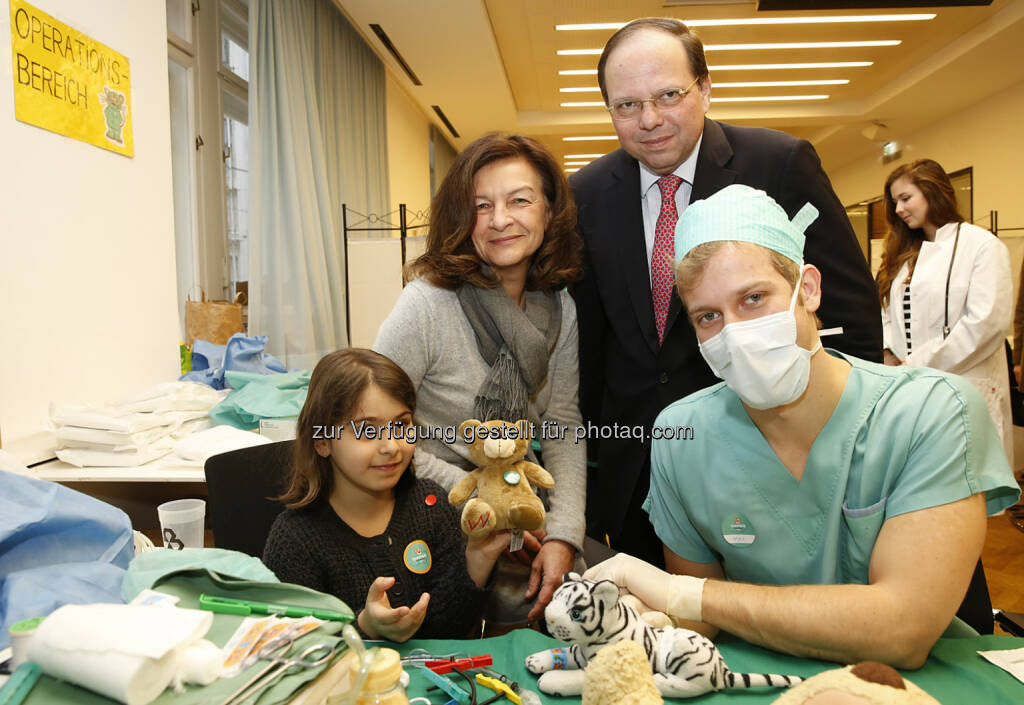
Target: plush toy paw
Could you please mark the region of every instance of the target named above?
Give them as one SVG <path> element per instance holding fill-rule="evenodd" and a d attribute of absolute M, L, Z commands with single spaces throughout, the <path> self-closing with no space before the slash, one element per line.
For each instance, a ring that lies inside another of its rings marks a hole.
<path fill-rule="evenodd" d="M 528 655 L 525 660 L 525 666 L 532 674 L 537 675 L 544 673 L 553 669 L 554 665 L 553 655 L 551 650 L 545 650 Z"/>
<path fill-rule="evenodd" d="M 536 502 L 516 504 L 510 507 L 509 512 L 510 524 L 524 530 L 533 531 L 539 529 L 543 526 L 545 519 L 545 513 L 542 504 L 538 498 Z"/>
<path fill-rule="evenodd" d="M 475 497 L 469 501 L 463 511 L 461 519 L 461 526 L 464 533 L 472 539 L 482 539 L 490 535 L 495 529 L 496 524 L 494 511 L 488 503 Z"/>
<path fill-rule="evenodd" d="M 585 671 L 581 670 L 572 670 L 566 671 L 557 670 L 544 673 L 538 678 L 538 686 L 541 691 L 549 695 L 560 696 L 580 695 L 583 691 Z"/>

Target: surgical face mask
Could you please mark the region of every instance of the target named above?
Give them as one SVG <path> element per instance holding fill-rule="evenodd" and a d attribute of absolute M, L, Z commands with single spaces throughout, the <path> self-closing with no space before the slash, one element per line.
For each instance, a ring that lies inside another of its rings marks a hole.
<path fill-rule="evenodd" d="M 767 409 L 791 403 L 805 391 L 809 380 L 810 358 L 821 346 L 820 341 L 813 350 L 806 350 L 796 344 L 797 329 L 794 311 L 801 284 L 798 280 L 788 310 L 754 319 L 725 325 L 718 334 L 699 345 L 701 353 L 715 375 L 724 380 L 746 405 L 756 409 Z"/>

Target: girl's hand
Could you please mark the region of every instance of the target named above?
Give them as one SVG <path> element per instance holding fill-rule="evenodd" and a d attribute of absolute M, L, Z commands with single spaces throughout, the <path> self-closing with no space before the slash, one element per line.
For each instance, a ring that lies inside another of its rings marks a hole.
<path fill-rule="evenodd" d="M 563 576 L 574 567 L 575 551 L 570 545 L 560 540 L 551 540 L 544 543 L 533 562 L 526 595 L 527 599 L 537 593 L 537 599 L 527 618 L 530 622 L 543 616 L 544 609 L 550 601 L 556 588 L 562 583 Z"/>
<path fill-rule="evenodd" d="M 469 540 L 465 551 L 467 571 L 474 583 L 481 588 L 485 586 L 495 563 L 498 557 L 508 548 L 511 538 L 511 531 L 494 532 L 487 537 L 480 540 Z"/>
<path fill-rule="evenodd" d="M 402 606 L 398 608 L 391 608 L 386 592 L 395 582 L 394 577 L 377 577 L 370 586 L 367 596 L 365 606 L 358 616 L 358 626 L 372 639 L 385 639 L 396 642 L 404 642 L 413 636 L 423 622 L 429 598 L 429 593 L 423 593 L 418 601 L 411 607 Z"/>
<path fill-rule="evenodd" d="M 515 561 L 523 565 L 532 565 L 535 557 L 540 551 L 542 546 L 541 542 L 547 534 L 542 528 L 534 531 L 523 531 L 523 547 L 515 552 L 510 552 L 509 555 Z"/>
<path fill-rule="evenodd" d="M 884 364 L 891 366 L 899 366 L 904 364 L 904 361 L 895 355 L 892 351 L 887 348 L 883 349 L 883 358 Z"/>

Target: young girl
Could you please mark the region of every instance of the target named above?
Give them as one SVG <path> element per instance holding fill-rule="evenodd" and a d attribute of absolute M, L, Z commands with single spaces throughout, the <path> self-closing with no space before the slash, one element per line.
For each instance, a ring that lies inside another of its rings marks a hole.
<path fill-rule="evenodd" d="M 447 493 L 432 481 L 415 478 L 411 464 L 415 443 L 412 433 L 415 390 L 407 374 L 387 357 L 366 349 L 351 348 L 327 354 L 314 369 L 306 401 L 299 418 L 289 487 L 281 498 L 289 508 L 277 517 L 266 544 L 263 561 L 282 580 L 336 595 L 352 607 L 365 603 L 356 623 L 366 636 L 400 642 L 416 635 L 421 638 L 462 638 L 479 625 L 486 594 L 485 587 L 496 559 L 510 542 L 507 531 L 467 545 L 459 528 L 460 512 L 447 503 Z"/>

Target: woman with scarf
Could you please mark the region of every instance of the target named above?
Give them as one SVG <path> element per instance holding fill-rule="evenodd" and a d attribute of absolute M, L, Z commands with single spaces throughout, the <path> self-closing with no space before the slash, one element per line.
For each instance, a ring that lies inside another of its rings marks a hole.
<path fill-rule="evenodd" d="M 585 446 L 573 440 L 581 419 L 578 404 L 578 341 L 575 305 L 564 287 L 580 277 L 582 243 L 575 231 L 576 213 L 568 183 L 558 163 L 542 145 L 523 135 L 488 134 L 472 143 L 457 157 L 433 199 L 426 251 L 406 269 L 408 282 L 372 347 L 400 364 L 417 386 L 416 424 L 425 435 L 418 443 L 414 457 L 416 472 L 449 490 L 475 465 L 456 430 L 467 419 L 531 420 L 541 447 L 542 463 L 556 480 L 547 497 L 549 507 L 545 530 L 524 536 L 530 566 L 518 568 L 510 557 L 499 561 L 494 603 L 488 618 L 489 625 L 515 624 L 539 618 L 565 573 L 573 568 L 584 541 L 586 476 Z"/>

